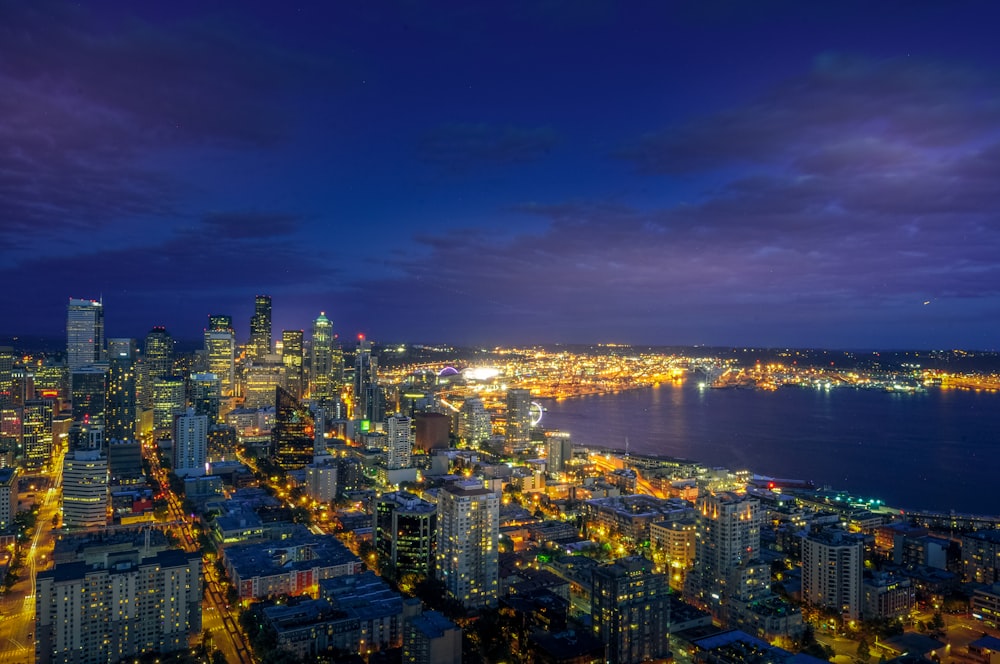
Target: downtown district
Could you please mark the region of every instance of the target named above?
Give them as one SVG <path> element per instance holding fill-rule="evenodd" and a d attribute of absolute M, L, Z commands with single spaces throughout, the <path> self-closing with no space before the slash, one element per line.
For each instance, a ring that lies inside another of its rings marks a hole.
<path fill-rule="evenodd" d="M 257 296 L 247 343 L 240 343 L 231 316 L 209 315 L 201 349 L 181 355 L 167 329 L 155 326 L 142 340 L 105 335 L 103 302 L 70 299 L 64 353 L 35 353 L 0 346 L 0 537 L 4 595 L 0 599 L 0 662 L 178 661 L 571 662 L 858 660 L 909 658 L 995 662 L 1000 646 L 1000 518 L 929 513 L 912 515 L 791 480 L 574 445 L 570 432 L 543 430 L 537 399 L 604 393 L 693 378 L 708 386 L 769 389 L 788 384 L 918 391 L 925 384 L 996 390 L 990 374 L 935 371 L 910 361 L 888 368 L 859 363 L 834 370 L 795 351 L 778 352 L 773 362 L 745 366 L 732 357 L 636 351 L 611 344 L 582 351 L 466 351 L 432 346 L 376 346 L 363 338 L 343 349 L 330 319 L 320 313 L 309 331 L 272 332 L 270 297 Z"/>

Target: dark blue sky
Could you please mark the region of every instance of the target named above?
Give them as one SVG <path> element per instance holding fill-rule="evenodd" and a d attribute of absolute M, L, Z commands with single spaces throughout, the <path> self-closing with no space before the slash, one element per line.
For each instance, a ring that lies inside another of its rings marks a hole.
<path fill-rule="evenodd" d="M 1000 308 L 1000 60 L 995 31 L 1000 10 L 994 2 L 609 2 L 573 0 L 490 3 L 101 2 L 97 3 L 0 2 L 0 334 L 63 334 L 68 297 L 104 297 L 108 336 L 142 336 L 152 325 L 164 325 L 178 338 L 198 338 L 209 313 L 230 313 L 245 339 L 255 293 L 273 296 L 275 328 L 305 328 L 324 309 L 345 338 L 362 331 L 376 339 L 467 343 L 594 342 L 844 347 L 997 348 Z"/>

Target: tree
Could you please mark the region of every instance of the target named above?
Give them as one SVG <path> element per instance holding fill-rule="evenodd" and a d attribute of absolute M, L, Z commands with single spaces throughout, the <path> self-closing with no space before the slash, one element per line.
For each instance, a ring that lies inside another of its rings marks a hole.
<path fill-rule="evenodd" d="M 942 613 L 938 609 L 933 615 L 930 625 L 932 631 L 938 633 L 943 631 L 945 624 Z"/>
<path fill-rule="evenodd" d="M 870 647 L 866 639 L 862 638 L 859 642 L 857 648 L 857 659 L 864 664 L 866 664 L 870 661 L 871 657 Z"/>

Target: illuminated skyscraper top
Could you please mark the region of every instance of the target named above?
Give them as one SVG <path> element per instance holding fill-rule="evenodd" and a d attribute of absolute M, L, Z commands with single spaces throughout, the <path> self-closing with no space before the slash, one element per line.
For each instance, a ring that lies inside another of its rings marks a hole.
<path fill-rule="evenodd" d="M 312 331 L 310 373 L 310 398 L 313 404 L 324 406 L 332 400 L 334 389 L 331 381 L 334 335 L 332 322 L 325 315 L 322 311 L 313 324 Z"/>
<path fill-rule="evenodd" d="M 248 355 L 252 360 L 263 361 L 267 355 L 271 353 L 272 337 L 271 310 L 272 312 L 271 296 L 263 295 L 257 295 L 255 301 L 255 312 L 251 319 L 250 325 L 251 331 L 248 349 Z"/>
<path fill-rule="evenodd" d="M 71 371 L 75 369 L 102 361 L 104 357 L 104 320 L 103 305 L 101 301 L 70 298 L 67 310 L 67 365 Z"/>
<path fill-rule="evenodd" d="M 164 327 L 158 326 L 152 328 L 145 338 L 144 351 L 144 359 L 148 378 L 152 380 L 164 378 L 173 374 L 174 346 L 174 340 Z"/>

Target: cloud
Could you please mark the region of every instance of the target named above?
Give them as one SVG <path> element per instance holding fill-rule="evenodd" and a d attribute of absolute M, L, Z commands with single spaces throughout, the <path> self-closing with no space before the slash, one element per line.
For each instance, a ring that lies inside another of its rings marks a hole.
<path fill-rule="evenodd" d="M 558 137 L 552 129 L 545 127 L 530 128 L 484 124 L 459 124 L 442 125 L 424 133 L 418 144 L 418 156 L 423 160 L 449 172 L 462 173 L 472 169 L 476 170 L 490 166 L 526 163 L 541 159 L 548 155 L 558 144 Z"/>
<path fill-rule="evenodd" d="M 115 224 L 160 221 L 175 216 L 187 187 L 157 161 L 163 156 L 176 161 L 181 153 L 190 159 L 209 150 L 243 150 L 272 147 L 286 139 L 293 130 L 292 106 L 283 103 L 309 79 L 330 75 L 331 66 L 276 47 L 234 26 L 209 20 L 166 22 L 160 27 L 124 13 L 101 17 L 93 10 L 55 2 L 4 3 L 0 28 L 0 205 L 0 240 L 10 250 L 24 249 L 33 244 L 59 241 L 66 231 L 114 228 Z"/>
<path fill-rule="evenodd" d="M 297 215 L 282 213 L 252 212 L 216 212 L 205 216 L 203 220 L 205 236 L 216 239 L 252 239 L 275 238 L 293 234 L 299 227 L 302 219 Z"/>
<path fill-rule="evenodd" d="M 632 162 L 643 173 L 680 174 L 723 168 L 735 164 L 782 164 L 814 149 L 820 151 L 841 141 L 900 144 L 923 150 L 953 148 L 981 138 L 984 132 L 995 132 L 1000 122 L 1000 81 L 995 74 L 961 66 L 909 58 L 877 60 L 840 55 L 826 55 L 817 59 L 810 71 L 775 88 L 750 103 L 648 134 L 621 148 L 615 155 Z"/>

